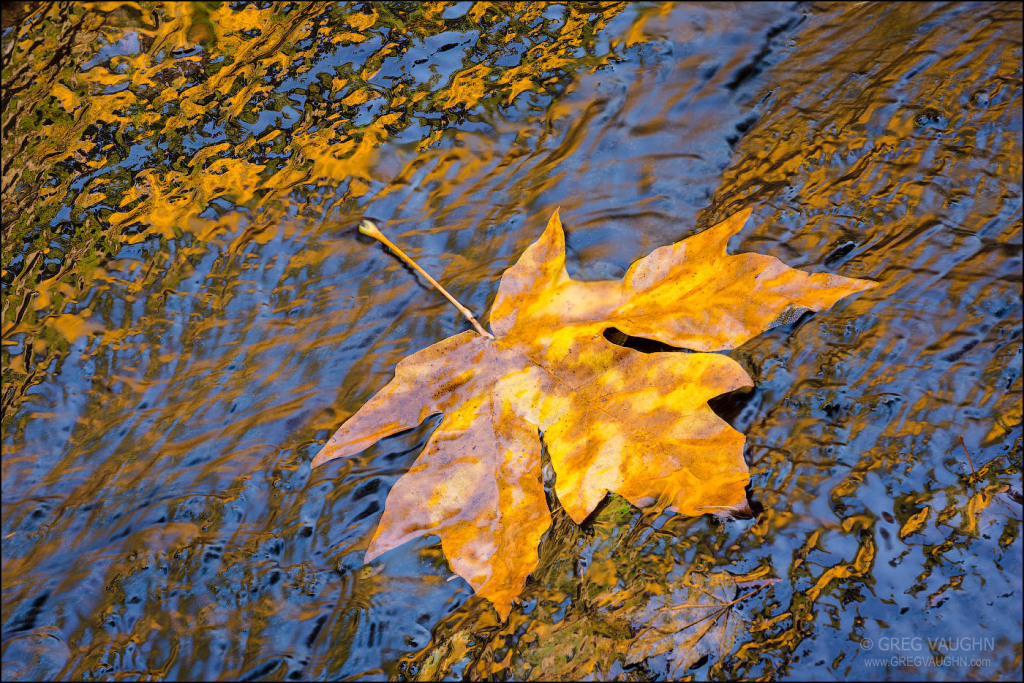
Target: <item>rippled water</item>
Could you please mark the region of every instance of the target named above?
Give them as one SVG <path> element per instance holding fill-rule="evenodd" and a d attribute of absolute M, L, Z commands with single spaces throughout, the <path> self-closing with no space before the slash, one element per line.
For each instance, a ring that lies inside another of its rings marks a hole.
<path fill-rule="evenodd" d="M 627 661 L 652 605 L 675 594 L 684 578 L 757 572 L 780 580 L 736 607 L 739 629 L 682 672 L 700 678 L 1011 678 L 1022 676 L 1021 13 L 1011 4 L 572 4 L 450 2 L 256 5 L 108 3 L 3 9 L 3 679 L 279 679 L 383 677 L 649 678 L 675 675 L 671 653 Z M 409 467 L 436 421 L 311 473 L 308 462 L 341 421 L 386 382 L 402 357 L 468 327 L 452 307 L 353 226 L 368 215 L 477 314 L 485 313 L 503 273 L 558 206 L 566 226 L 570 275 L 583 279 L 619 277 L 631 261 L 750 205 L 755 213 L 732 249 L 772 254 L 801 269 L 877 280 L 882 286 L 756 338 L 732 353 L 758 384 L 753 393 L 719 400 L 715 407 L 746 435 L 753 520 L 648 518 L 614 497 L 581 529 L 557 510 L 523 603 L 504 624 L 449 568 L 434 537 L 419 539 L 364 567 L 362 558 L 391 486 Z"/>

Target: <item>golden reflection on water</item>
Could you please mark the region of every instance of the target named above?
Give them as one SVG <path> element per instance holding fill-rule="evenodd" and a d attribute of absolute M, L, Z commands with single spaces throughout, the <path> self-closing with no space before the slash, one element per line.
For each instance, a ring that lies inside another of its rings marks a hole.
<path fill-rule="evenodd" d="M 782 579 L 736 607 L 748 625 L 685 669 L 699 677 L 914 677 L 966 675 L 969 667 L 880 669 L 868 663 L 888 636 L 992 636 L 983 677 L 1020 674 L 1021 458 L 1021 16 L 1016 5 L 857 4 L 829 6 L 485 3 L 409 5 L 53 4 L 28 15 L 3 35 L 3 678 L 142 677 L 179 679 L 394 676 L 665 677 L 680 660 L 664 652 L 633 661 L 652 607 L 689 601 L 688 591 L 722 573 Z M 393 482 L 408 468 L 436 420 L 311 475 L 307 462 L 339 423 L 389 380 L 400 358 L 465 328 L 460 315 L 353 227 L 366 214 L 480 317 L 493 299 L 500 274 L 538 234 L 555 206 L 566 223 L 570 275 L 591 280 L 618 277 L 632 260 L 749 206 L 755 215 L 732 247 L 777 256 L 795 268 L 873 279 L 883 284 L 851 302 L 756 338 L 731 354 L 755 378 L 756 391 L 717 406 L 746 435 L 752 499 L 764 509 L 752 521 L 646 518 L 615 497 L 580 529 L 558 508 L 521 607 L 504 624 L 450 572 L 436 542 L 424 538 L 363 567 L 361 559 Z M 959 444 L 962 435 L 978 472 L 973 476 Z"/>

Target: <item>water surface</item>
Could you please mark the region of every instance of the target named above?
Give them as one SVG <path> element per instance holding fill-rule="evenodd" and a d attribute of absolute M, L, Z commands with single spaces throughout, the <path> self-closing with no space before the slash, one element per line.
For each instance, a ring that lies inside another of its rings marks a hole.
<path fill-rule="evenodd" d="M 289 679 L 485 677 L 896 679 L 1020 678 L 1022 665 L 1021 14 L 1017 4 L 569 4 L 448 2 L 433 4 L 59 3 L 3 15 L 3 679 Z M 507 624 L 450 571 L 434 536 L 410 543 L 367 566 L 361 561 L 392 485 L 410 466 L 437 420 L 312 472 L 308 462 L 339 424 L 387 381 L 402 357 L 469 327 L 455 309 L 354 226 L 367 215 L 479 316 L 487 312 L 502 273 L 540 233 L 556 206 L 566 226 L 569 275 L 582 279 L 618 278 L 633 260 L 749 206 L 754 214 L 731 248 L 770 254 L 804 270 L 876 280 L 881 286 L 756 338 L 731 354 L 755 379 L 756 390 L 715 405 L 746 436 L 753 520 L 649 518 L 613 496 L 581 529 L 559 512 L 541 547 L 541 563 Z M 656 608 L 688 582 L 724 572 L 780 579 L 736 607 L 741 626 L 679 674 L 669 651 L 634 661 L 628 656 Z"/>

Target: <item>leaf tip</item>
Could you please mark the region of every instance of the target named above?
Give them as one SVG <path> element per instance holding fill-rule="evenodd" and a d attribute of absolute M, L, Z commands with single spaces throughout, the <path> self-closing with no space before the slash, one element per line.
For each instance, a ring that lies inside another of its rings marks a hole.
<path fill-rule="evenodd" d="M 502 624 L 506 622 L 512 610 L 512 606 L 511 602 L 498 604 L 492 602 Z"/>
<path fill-rule="evenodd" d="M 745 225 L 752 215 L 753 211 L 753 206 L 748 207 L 732 214 L 710 229 L 716 229 L 720 228 L 729 236 L 737 234 Z"/>
<path fill-rule="evenodd" d="M 340 456 L 329 451 L 333 440 L 333 436 L 332 439 L 323 445 L 311 461 L 310 468 L 314 469 Z"/>
<path fill-rule="evenodd" d="M 563 234 L 562 223 L 560 219 L 560 208 L 556 208 L 549 219 L 546 231 L 557 230 L 558 234 Z"/>
<path fill-rule="evenodd" d="M 873 289 L 881 285 L 881 283 L 876 281 L 863 279 L 858 279 L 857 281 L 862 292 L 863 291 Z"/>
<path fill-rule="evenodd" d="M 835 290 L 836 295 L 835 300 L 828 304 L 826 308 L 831 306 L 839 300 L 858 293 L 874 289 L 878 287 L 880 283 L 876 281 L 829 274 L 827 282 L 827 286 Z"/>

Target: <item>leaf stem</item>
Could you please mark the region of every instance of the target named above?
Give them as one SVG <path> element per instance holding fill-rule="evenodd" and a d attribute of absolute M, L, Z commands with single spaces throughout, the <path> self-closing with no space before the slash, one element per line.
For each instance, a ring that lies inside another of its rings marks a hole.
<path fill-rule="evenodd" d="M 972 476 L 977 477 L 974 465 L 968 450 L 967 449 L 962 435 L 958 435 L 961 444 L 970 465 L 972 472 Z"/>
<path fill-rule="evenodd" d="M 459 302 L 440 284 L 386 237 L 372 221 L 364 220 L 359 225 L 359 232 L 378 240 L 390 249 L 401 259 L 413 268 L 425 278 L 457 308 L 469 321 L 480 335 L 492 340 L 495 337 L 484 329 L 470 311 Z"/>

